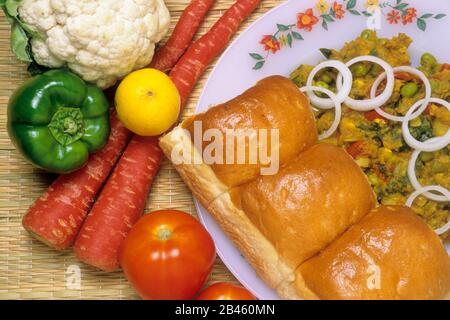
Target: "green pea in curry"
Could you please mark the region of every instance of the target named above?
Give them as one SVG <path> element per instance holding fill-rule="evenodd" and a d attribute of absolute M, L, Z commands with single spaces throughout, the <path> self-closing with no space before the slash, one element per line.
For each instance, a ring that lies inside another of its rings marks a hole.
<path fill-rule="evenodd" d="M 378 203 L 388 205 L 394 204 L 403 205 L 408 197 L 414 190 L 408 179 L 407 172 L 408 163 L 413 150 L 405 143 L 402 136 L 401 123 L 387 120 L 374 111 L 362 112 L 351 110 L 344 103 L 341 123 L 334 135 L 324 140 L 325 142 L 344 147 L 364 171 L 377 196 Z M 407 50 L 412 41 L 410 37 L 401 33 L 391 39 L 379 38 L 374 31 L 364 30 L 359 38 L 345 44 L 341 50 L 321 49 L 322 54 L 327 58 L 346 62 L 355 57 L 365 55 L 374 55 L 388 62 L 393 67 L 411 64 Z M 422 186 L 436 184 L 450 190 L 450 159 L 449 154 L 450 146 L 431 153 L 421 153 L 416 163 L 416 174 Z M 420 79 L 410 74 L 401 72 L 395 74 L 395 86 L 392 96 L 382 109 L 394 115 L 404 115 L 415 102 L 424 97 L 425 88 Z M 444 135 L 450 126 L 450 113 L 445 107 L 431 103 L 422 115 L 410 121 L 409 126 L 412 135 L 421 142 L 433 137 Z M 439 63 L 433 55 L 426 53 L 421 56 L 421 65 L 417 68 L 426 74 L 431 84 L 433 97 L 450 101 L 450 65 L 446 63 Z M 361 62 L 351 66 L 353 81 L 350 97 L 357 99 L 368 99 L 373 82 L 383 70 L 380 66 L 367 62 Z M 443 226 L 450 218 L 450 206 L 448 202 L 436 202 L 420 195 L 414 203 L 412 209 L 434 229 Z M 321 70 L 314 78 L 313 85 L 323 87 L 336 92 L 335 85 L 337 71 L 332 68 Z M 315 110 L 319 133 L 330 127 L 334 117 L 334 110 Z M 305 85 L 313 66 L 303 64 L 291 73 L 290 78 L 300 87 Z M 378 90 L 383 90 L 383 83 Z M 448 232 L 441 237 L 448 237 Z"/>

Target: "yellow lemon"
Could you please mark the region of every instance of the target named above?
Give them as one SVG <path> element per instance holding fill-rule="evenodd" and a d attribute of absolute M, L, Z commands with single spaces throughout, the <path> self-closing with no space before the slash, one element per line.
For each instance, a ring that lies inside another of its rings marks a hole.
<path fill-rule="evenodd" d="M 180 97 L 177 88 L 170 78 L 164 73 L 158 70 L 149 68 L 145 68 L 131 73 L 123 79 L 117 89 L 115 97 L 116 110 L 119 118 L 126 128 L 139 135 L 146 136 L 151 136 L 160 135 L 171 127 L 178 118 L 180 110 Z"/>

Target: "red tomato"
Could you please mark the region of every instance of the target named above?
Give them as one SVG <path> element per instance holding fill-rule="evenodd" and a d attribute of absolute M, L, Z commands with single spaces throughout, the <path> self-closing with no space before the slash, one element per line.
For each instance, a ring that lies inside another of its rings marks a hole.
<path fill-rule="evenodd" d="M 121 265 L 126 276 L 143 299 L 192 299 L 205 283 L 212 268 L 216 255 L 215 248 L 212 238 L 203 226 L 194 218 L 185 212 L 174 210 L 162 210 L 145 215 L 134 225 L 124 242 L 121 250 L 120 259 Z"/>
<path fill-rule="evenodd" d="M 365 146 L 366 142 L 362 140 L 360 141 L 358 141 L 354 142 L 347 147 L 346 150 L 348 154 L 349 154 L 355 159 L 364 154 L 365 154 Z"/>
<path fill-rule="evenodd" d="M 201 292 L 197 299 L 198 300 L 256 300 L 255 296 L 246 289 L 240 286 L 228 283 L 223 282 L 219 282 L 210 286 Z"/>
<path fill-rule="evenodd" d="M 431 104 L 428 104 L 426 108 L 423 112 L 424 115 L 430 115 L 430 112 Z"/>
<path fill-rule="evenodd" d="M 374 110 L 372 110 L 364 113 L 364 117 L 369 121 L 373 121 L 373 120 L 377 119 L 388 120 L 381 115 L 379 114 Z"/>
<path fill-rule="evenodd" d="M 395 78 L 398 79 L 406 81 L 408 81 L 416 79 L 413 75 L 407 72 L 396 72 L 394 75 Z"/>
<path fill-rule="evenodd" d="M 441 71 L 448 70 L 450 70 L 450 64 L 446 63 L 444 63 L 443 65 L 442 63 Z"/>

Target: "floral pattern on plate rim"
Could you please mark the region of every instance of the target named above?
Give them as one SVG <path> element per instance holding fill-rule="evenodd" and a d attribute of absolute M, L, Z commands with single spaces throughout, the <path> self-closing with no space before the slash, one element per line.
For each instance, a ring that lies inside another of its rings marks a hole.
<path fill-rule="evenodd" d="M 403 0 L 394 0 L 381 2 L 378 0 L 366 0 L 362 9 L 358 9 L 358 0 L 344 0 L 340 3 L 337 1 L 330 2 L 327 0 L 317 0 L 316 4 L 314 8 L 309 8 L 302 12 L 297 13 L 297 22 L 290 24 L 284 24 L 278 23 L 276 32 L 270 35 L 263 35 L 259 43 L 262 47 L 264 53 L 261 54 L 256 52 L 249 53 L 250 57 L 255 60 L 253 70 L 258 70 L 262 68 L 271 54 L 275 54 L 284 47 L 292 47 L 294 41 L 299 41 L 304 40 L 301 31 L 309 32 L 319 24 L 324 30 L 328 31 L 329 25 L 345 18 L 347 13 L 355 16 L 370 17 L 375 9 L 380 9 L 386 20 L 390 24 L 399 24 L 408 25 L 415 21 L 418 29 L 425 31 L 427 27 L 427 20 L 432 19 L 438 20 L 447 16 L 443 13 L 434 14 L 432 13 L 424 13 L 419 16 L 417 10 L 408 3 Z"/>

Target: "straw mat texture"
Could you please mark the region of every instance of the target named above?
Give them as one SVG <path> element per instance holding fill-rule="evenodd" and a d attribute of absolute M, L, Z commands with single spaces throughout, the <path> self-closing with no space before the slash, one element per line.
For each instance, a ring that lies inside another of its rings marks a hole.
<path fill-rule="evenodd" d="M 138 297 L 121 272 L 107 273 L 96 270 L 76 260 L 71 250 L 56 252 L 30 237 L 21 227 L 21 218 L 36 198 L 40 196 L 55 176 L 34 168 L 25 161 L 15 150 L 8 137 L 6 130 L 6 107 L 9 96 L 27 77 L 25 66 L 16 60 L 9 50 L 9 27 L 2 13 L 0 13 L 0 299 L 134 299 Z M 148 199 L 146 211 L 170 208 L 184 210 L 196 216 L 192 197 L 189 191 L 169 162 L 165 159 Z M 199 35 L 203 34 L 234 1 L 226 0 L 218 0 L 208 15 L 205 22 L 199 31 Z M 237 282 L 218 257 L 208 283 L 219 281 Z M 211 69 L 211 66 L 200 80 L 191 96 L 183 117 L 192 114 L 204 83 Z M 253 21 L 268 10 L 282 2 L 277 0 L 264 0 L 257 9 L 240 29 L 241 32 Z M 165 0 L 172 15 L 172 28 L 190 0 Z M 81 273 L 81 289 L 71 289 L 67 286 L 68 276 L 68 268 L 73 265 L 79 266 Z"/>

